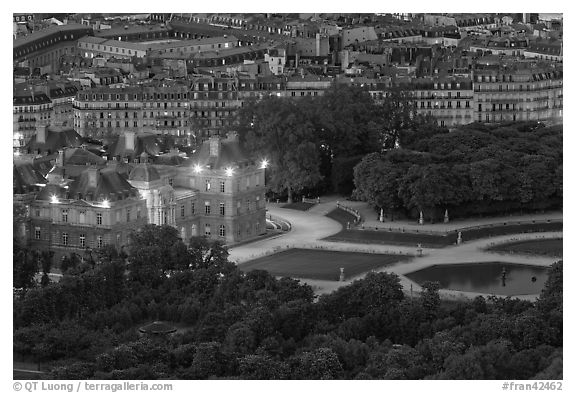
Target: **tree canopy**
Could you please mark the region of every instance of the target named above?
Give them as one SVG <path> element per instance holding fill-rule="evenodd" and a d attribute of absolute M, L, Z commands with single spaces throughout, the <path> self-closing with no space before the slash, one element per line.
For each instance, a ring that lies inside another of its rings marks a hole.
<path fill-rule="evenodd" d="M 452 217 L 481 213 L 507 213 L 518 210 L 538 210 L 562 207 L 562 127 L 542 127 L 536 123 L 519 123 L 493 127 L 477 124 L 469 125 L 449 133 L 439 132 L 432 133 L 400 148 L 366 156 L 354 169 L 355 195 L 376 207 L 389 211 L 402 211 L 414 217 L 422 210 L 427 218 L 440 220 L 447 208 Z"/>

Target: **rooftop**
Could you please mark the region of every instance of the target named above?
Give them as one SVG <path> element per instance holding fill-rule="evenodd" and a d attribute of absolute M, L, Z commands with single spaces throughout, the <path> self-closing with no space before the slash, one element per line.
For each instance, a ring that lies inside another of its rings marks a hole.
<path fill-rule="evenodd" d="M 216 44 L 221 43 L 232 42 L 236 43 L 238 40 L 235 36 L 232 35 L 228 36 L 210 37 L 201 39 L 179 40 L 173 40 L 169 42 L 153 43 L 147 43 L 143 42 L 142 44 L 147 46 L 150 50 L 156 50 L 170 48 L 175 48 L 192 46 L 197 45 L 205 45 Z"/>
<path fill-rule="evenodd" d="M 31 151 L 41 150 L 42 151 L 48 151 L 52 153 L 65 147 L 80 147 L 83 143 L 83 138 L 72 128 L 51 127 L 51 126 L 46 128 L 46 142 L 44 143 L 37 142 L 37 134 L 33 135 L 26 147 Z"/>
<path fill-rule="evenodd" d="M 68 24 L 66 25 L 52 25 L 46 28 L 32 33 L 23 37 L 20 37 L 14 40 L 13 44 L 13 48 L 17 48 L 24 45 L 31 43 L 59 32 L 70 32 L 78 30 L 83 30 L 87 32 L 92 31 L 92 29 L 84 25 L 78 24 Z"/>
<path fill-rule="evenodd" d="M 209 167 L 214 170 L 224 169 L 230 166 L 247 164 L 249 161 L 237 138 L 232 136 L 225 139 L 219 139 L 220 147 L 218 156 L 214 156 L 210 155 L 210 143 L 215 141 L 217 137 L 208 141 L 205 141 L 195 154 L 190 157 L 189 164 L 192 165 L 200 164 L 203 167 Z"/>
<path fill-rule="evenodd" d="M 125 24 L 113 26 L 111 29 L 96 30 L 95 28 L 94 32 L 95 36 L 102 37 L 108 37 L 118 35 L 144 33 L 161 31 L 165 31 L 169 29 L 165 25 L 163 26 L 160 24 L 151 25 Z"/>

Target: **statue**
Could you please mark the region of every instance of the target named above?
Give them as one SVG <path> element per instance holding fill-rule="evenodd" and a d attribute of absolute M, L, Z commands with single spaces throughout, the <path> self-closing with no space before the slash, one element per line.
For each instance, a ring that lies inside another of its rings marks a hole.
<path fill-rule="evenodd" d="M 423 225 L 424 222 L 423 215 L 422 211 L 420 211 L 419 224 L 422 225 Z"/>

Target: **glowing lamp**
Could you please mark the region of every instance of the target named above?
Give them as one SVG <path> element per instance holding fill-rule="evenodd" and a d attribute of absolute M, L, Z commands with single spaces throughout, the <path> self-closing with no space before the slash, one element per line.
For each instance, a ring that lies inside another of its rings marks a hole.
<path fill-rule="evenodd" d="M 57 196 L 53 194 L 52 196 L 51 194 L 51 203 L 55 203 L 53 204 L 59 203 L 58 197 Z"/>
<path fill-rule="evenodd" d="M 231 176 L 233 175 L 233 169 L 229 167 L 225 169 L 226 175 L 230 177 Z"/>
<path fill-rule="evenodd" d="M 197 163 L 194 167 L 194 172 L 196 173 L 200 173 L 202 171 L 202 167 L 198 164 Z"/>
<path fill-rule="evenodd" d="M 111 207 L 110 206 L 109 200 L 105 199 L 102 202 L 102 207 L 107 208 Z"/>
<path fill-rule="evenodd" d="M 263 159 L 261 162 L 261 167 L 259 167 L 263 169 L 267 168 L 267 167 L 269 163 L 267 159 Z"/>

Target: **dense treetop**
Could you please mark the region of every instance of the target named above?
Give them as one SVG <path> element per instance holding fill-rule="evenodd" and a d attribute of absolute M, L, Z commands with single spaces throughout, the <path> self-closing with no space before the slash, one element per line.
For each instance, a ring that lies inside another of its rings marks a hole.
<path fill-rule="evenodd" d="M 545 127 L 535 122 L 491 126 L 475 123 L 449 133 L 441 132 L 424 134 L 399 148 L 368 155 L 354 168 L 355 196 L 387 211 L 402 210 L 415 216 L 422 210 L 427 218 L 440 219 L 447 208 L 455 217 L 478 213 L 506 213 L 517 210 L 538 210 L 562 207 L 562 126 Z"/>

